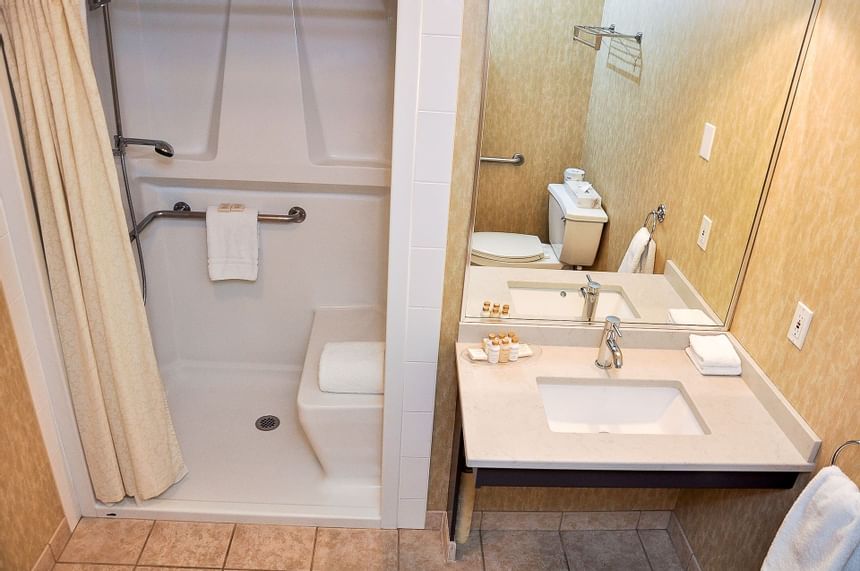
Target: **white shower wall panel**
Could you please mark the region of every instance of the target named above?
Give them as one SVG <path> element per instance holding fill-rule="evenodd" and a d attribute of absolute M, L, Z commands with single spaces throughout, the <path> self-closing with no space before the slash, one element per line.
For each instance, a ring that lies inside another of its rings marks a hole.
<path fill-rule="evenodd" d="M 126 136 L 166 139 L 177 149 L 174 160 L 160 158 L 147 149 L 129 149 L 135 176 L 192 179 L 243 180 L 384 187 L 388 185 L 393 92 L 394 24 L 392 4 L 383 0 L 123 0 L 113 0 L 112 5 L 114 37 L 117 52 L 118 82 Z M 99 77 L 106 79 L 104 68 Z"/>
<path fill-rule="evenodd" d="M 147 310 L 159 362 L 163 368 L 174 362 L 216 362 L 265 366 L 302 366 L 314 309 L 323 306 L 385 306 L 388 198 L 384 192 L 312 192 L 169 186 L 147 183 L 142 186 L 142 210 L 170 209 L 175 202 L 183 200 L 198 210 L 224 202 L 240 202 L 266 213 L 285 213 L 295 204 L 307 210 L 307 220 L 301 224 L 263 223 L 259 225 L 260 255 L 259 275 L 256 282 L 213 282 L 208 279 L 205 223 L 201 220 L 159 219 L 142 234 L 150 288 Z"/>

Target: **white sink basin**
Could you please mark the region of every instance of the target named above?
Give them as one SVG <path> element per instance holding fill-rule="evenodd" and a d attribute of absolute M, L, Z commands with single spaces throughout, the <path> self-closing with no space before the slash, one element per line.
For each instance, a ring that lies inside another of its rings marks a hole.
<path fill-rule="evenodd" d="M 584 300 L 579 291 L 586 284 L 557 285 L 545 285 L 538 283 L 514 282 L 509 284 L 511 299 L 511 316 L 519 318 L 548 319 L 568 320 L 581 318 Z M 615 286 L 603 286 L 599 297 L 594 319 L 602 320 L 609 315 L 614 315 L 625 321 L 641 318 L 621 287 Z"/>
<path fill-rule="evenodd" d="M 709 432 L 679 381 L 606 380 L 539 377 L 537 382 L 550 430 L 554 432 L 579 433 L 701 435 Z"/>

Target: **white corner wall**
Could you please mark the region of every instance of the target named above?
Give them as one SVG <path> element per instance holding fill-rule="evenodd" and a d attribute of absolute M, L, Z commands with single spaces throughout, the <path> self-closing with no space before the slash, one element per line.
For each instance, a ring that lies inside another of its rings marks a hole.
<path fill-rule="evenodd" d="M 461 42 L 463 0 L 399 0 L 398 12 L 393 145 L 390 207 L 386 377 L 382 520 L 384 527 L 424 528 L 431 447 L 443 281 Z"/>

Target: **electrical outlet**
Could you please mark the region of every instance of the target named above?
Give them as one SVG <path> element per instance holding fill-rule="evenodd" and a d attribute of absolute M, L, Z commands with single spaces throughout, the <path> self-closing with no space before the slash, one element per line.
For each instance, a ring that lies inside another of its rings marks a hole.
<path fill-rule="evenodd" d="M 706 251 L 709 239 L 712 223 L 711 219 L 704 215 L 701 224 L 698 235 L 697 242 L 698 247 L 704 251 Z"/>
<path fill-rule="evenodd" d="M 787 336 L 790 342 L 795 345 L 798 349 L 802 349 L 804 343 L 814 314 L 814 312 L 801 302 L 798 302 Z"/>

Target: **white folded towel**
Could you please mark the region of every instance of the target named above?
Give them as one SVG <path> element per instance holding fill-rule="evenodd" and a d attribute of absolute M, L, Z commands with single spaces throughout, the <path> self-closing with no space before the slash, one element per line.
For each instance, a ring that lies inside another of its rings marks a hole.
<path fill-rule="evenodd" d="M 320 390 L 324 392 L 367 394 L 383 394 L 384 364 L 385 344 L 381 342 L 331 342 L 325 344 L 320 357 L 318 379 Z"/>
<path fill-rule="evenodd" d="M 687 350 L 687 354 L 700 372 L 704 375 L 736 376 L 742 374 L 741 361 L 730 340 L 724 335 L 705 336 L 701 335 L 689 335 L 690 345 Z"/>
<path fill-rule="evenodd" d="M 219 211 L 219 206 L 209 206 L 206 212 L 207 245 L 208 251 L 208 268 L 210 280 L 215 281 L 235 279 L 239 280 L 256 281 L 258 273 L 259 250 L 257 211 L 252 209 L 236 210 L 227 212 Z"/>
<path fill-rule="evenodd" d="M 619 273 L 638 273 L 639 267 L 639 263 L 648 245 L 651 240 L 651 236 L 647 229 L 643 227 L 637 231 L 631 241 L 618 270 Z"/>
<path fill-rule="evenodd" d="M 742 374 L 742 369 L 740 366 L 736 367 L 732 366 L 725 367 L 717 366 L 707 366 L 703 363 L 702 359 L 693 352 L 689 346 L 684 350 L 699 373 L 705 376 L 738 376 Z"/>
<path fill-rule="evenodd" d="M 838 467 L 830 466 L 821 470 L 799 496 L 783 521 L 769 550 L 761 571 L 817 571 L 860 570 L 860 490 Z"/>
<path fill-rule="evenodd" d="M 602 199 L 590 183 L 585 181 L 577 181 L 566 181 L 564 186 L 573 197 L 575 205 L 580 208 L 591 209 L 601 208 L 602 203 Z"/>
<path fill-rule="evenodd" d="M 656 243 L 652 238 L 648 243 L 644 257 L 640 257 L 640 263 L 634 273 L 653 274 L 655 265 L 656 255 Z"/>
<path fill-rule="evenodd" d="M 692 325 L 717 325 L 704 311 L 697 309 L 680 308 L 678 309 L 668 309 L 668 321 L 673 324 Z"/>

